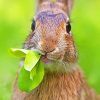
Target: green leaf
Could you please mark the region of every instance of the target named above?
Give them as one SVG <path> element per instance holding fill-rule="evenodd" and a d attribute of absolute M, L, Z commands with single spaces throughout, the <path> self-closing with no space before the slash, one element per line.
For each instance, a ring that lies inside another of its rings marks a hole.
<path fill-rule="evenodd" d="M 44 76 L 44 67 L 43 67 L 43 63 L 41 62 L 40 63 L 36 64 L 36 66 L 33 68 L 32 72 L 31 72 L 31 74 L 33 78 L 32 78 L 33 80 L 30 79 L 30 72 L 25 70 L 24 67 L 21 70 L 19 75 L 19 78 L 18 78 L 18 85 L 20 90 L 21 89 L 22 91 L 30 92 L 34 89 L 42 82 Z M 36 68 L 36 72 L 34 71 L 34 68 Z M 35 73 L 34 72 L 35 72 Z"/>
<path fill-rule="evenodd" d="M 30 73 L 30 79 L 33 80 L 33 79 L 36 74 L 37 66 L 35 66 Z"/>
<path fill-rule="evenodd" d="M 34 81 L 34 84 L 33 83 L 31 87 L 32 89 L 36 88 L 42 81 L 44 76 L 44 65 L 43 62 L 40 61 L 39 63 L 37 64 L 37 66 L 36 66 L 36 74 L 33 75 L 33 81 Z M 33 71 L 33 70 L 32 70 Z M 33 73 L 33 72 L 32 73 Z"/>
<path fill-rule="evenodd" d="M 32 84 L 32 80 L 30 80 L 30 72 L 26 71 L 23 66 L 19 74 L 18 81 L 18 86 L 20 90 L 28 92 L 30 91 L 30 87 Z"/>
<path fill-rule="evenodd" d="M 22 49 L 17 49 L 11 48 L 10 51 L 12 54 L 18 57 L 25 57 L 28 52 L 28 50 Z"/>
<path fill-rule="evenodd" d="M 25 60 L 24 65 L 25 70 L 30 71 L 32 70 L 35 65 L 36 65 L 39 60 L 41 56 L 39 53 L 34 51 L 34 52 L 30 50 L 26 56 Z"/>
<path fill-rule="evenodd" d="M 37 76 L 34 76 L 40 73 L 44 73 L 44 67 L 42 66 L 44 66 L 42 62 L 39 62 L 32 70 L 30 73 L 30 79 L 33 80 L 35 79 L 33 78 Z M 42 76 L 41 74 L 40 76 Z M 38 64 L 39 64 L 39 65 L 38 66 Z"/>

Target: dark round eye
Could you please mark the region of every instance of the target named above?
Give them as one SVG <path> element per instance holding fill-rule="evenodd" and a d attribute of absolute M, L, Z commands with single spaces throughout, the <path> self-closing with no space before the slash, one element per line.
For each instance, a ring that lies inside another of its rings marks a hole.
<path fill-rule="evenodd" d="M 69 21 L 66 26 L 66 29 L 67 33 L 70 33 L 71 29 L 71 26 Z"/>
<path fill-rule="evenodd" d="M 31 26 L 31 30 L 34 31 L 35 29 L 36 24 L 35 20 L 33 20 Z"/>

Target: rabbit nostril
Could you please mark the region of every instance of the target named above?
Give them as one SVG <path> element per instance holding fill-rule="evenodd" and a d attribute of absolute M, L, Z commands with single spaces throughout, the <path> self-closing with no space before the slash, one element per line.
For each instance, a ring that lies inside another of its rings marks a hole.
<path fill-rule="evenodd" d="M 45 41 L 47 42 L 43 41 L 40 41 L 38 44 L 37 48 L 45 53 L 49 53 L 54 51 L 56 46 L 56 45 L 50 42 L 51 41 Z"/>
<path fill-rule="evenodd" d="M 46 55 L 48 53 L 50 53 L 52 52 L 56 49 L 50 49 L 52 50 L 45 50 Z"/>
<path fill-rule="evenodd" d="M 43 45 L 42 48 L 45 53 L 49 53 L 54 51 L 55 50 L 55 46 L 47 45 Z"/>

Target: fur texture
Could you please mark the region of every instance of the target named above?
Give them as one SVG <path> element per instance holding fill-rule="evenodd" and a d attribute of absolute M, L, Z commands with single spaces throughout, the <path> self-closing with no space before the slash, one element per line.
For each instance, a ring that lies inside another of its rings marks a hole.
<path fill-rule="evenodd" d="M 27 93 L 21 92 L 18 88 L 16 83 L 15 86 L 14 90 L 15 94 L 13 96 L 13 100 L 100 100 L 100 98 L 96 96 L 93 90 L 88 87 L 87 83 L 86 83 L 82 74 L 78 68 L 76 68 L 76 69 L 66 73 L 46 73 L 46 74 L 43 81 L 40 85 L 40 86 L 30 93 L 29 94 Z"/>
<path fill-rule="evenodd" d="M 88 87 L 88 86 L 84 78 L 82 73 L 78 67 L 77 62 L 77 58 L 76 49 L 74 45 L 74 41 L 70 30 L 70 26 L 69 13 L 72 7 L 72 0 L 55 0 L 57 1 L 52 3 L 48 0 L 38 0 L 39 5 L 37 11 L 35 18 L 36 25 L 34 31 L 31 32 L 31 33 L 26 40 L 24 47 L 26 49 L 33 49 L 37 50 L 43 54 L 45 55 L 40 59 L 43 61 L 47 61 L 49 62 L 45 64 L 45 75 L 44 79 L 40 85 L 34 90 L 30 93 L 26 93 L 19 90 L 17 86 L 17 82 L 18 74 L 14 85 L 13 98 L 11 99 L 16 100 L 100 100 L 99 96 L 96 96 L 94 91 Z M 69 31 L 67 31 L 68 28 Z"/>

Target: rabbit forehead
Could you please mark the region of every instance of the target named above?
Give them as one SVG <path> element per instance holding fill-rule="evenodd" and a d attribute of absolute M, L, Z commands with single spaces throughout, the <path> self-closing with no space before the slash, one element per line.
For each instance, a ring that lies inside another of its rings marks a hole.
<path fill-rule="evenodd" d="M 63 22 L 67 22 L 69 20 L 68 16 L 61 12 L 45 11 L 42 12 L 37 15 L 37 16 L 36 20 L 40 21 L 42 24 L 46 24 L 48 21 L 48 23 L 51 22 L 49 23 L 53 22 L 55 25 L 59 25 L 63 20 Z"/>
<path fill-rule="evenodd" d="M 44 11 L 46 12 L 40 12 L 42 13 L 38 14 L 36 19 L 38 20 L 36 20 L 37 26 L 37 30 L 38 28 L 40 32 L 46 34 L 50 34 L 48 35 L 52 34 L 50 35 L 56 35 L 59 33 L 60 35 L 60 33 L 65 27 L 65 25 L 68 20 L 68 18 L 62 13 L 55 13 L 48 11 Z M 56 32 L 57 34 L 55 34 Z"/>

